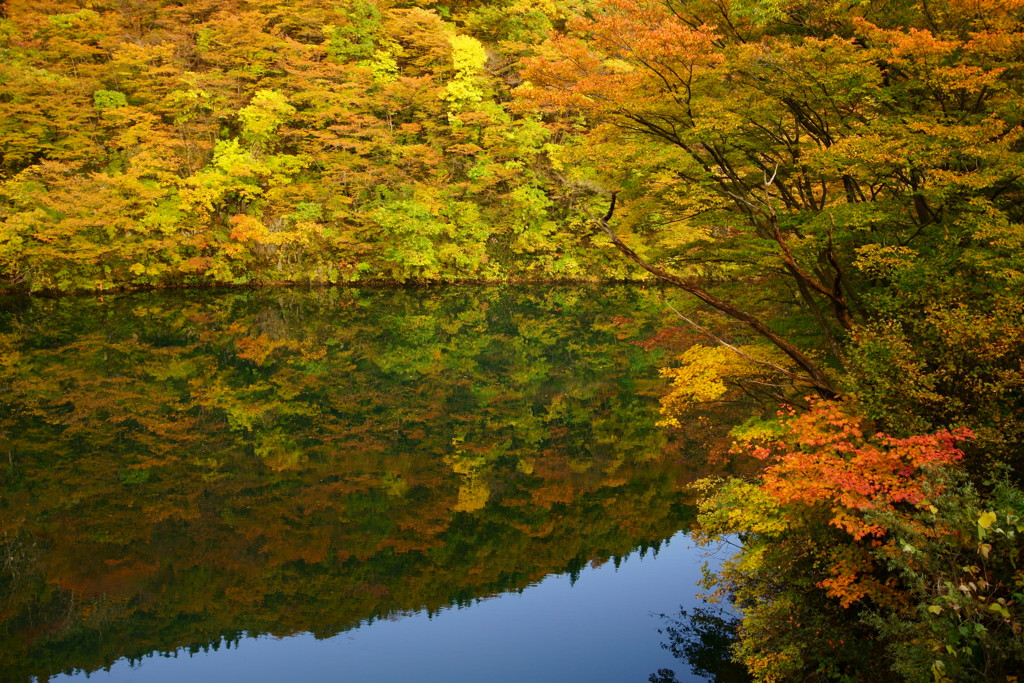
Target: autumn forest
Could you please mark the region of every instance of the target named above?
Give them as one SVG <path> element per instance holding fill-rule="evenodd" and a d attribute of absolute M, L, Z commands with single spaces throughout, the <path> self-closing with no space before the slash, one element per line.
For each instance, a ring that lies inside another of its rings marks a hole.
<path fill-rule="evenodd" d="M 736 543 L 732 556 L 706 572 L 701 591 L 736 616 L 724 657 L 755 681 L 1014 681 L 1024 664 L 1024 0 L 12 0 L 0 5 L 0 512 L 0 666 L 25 677 L 99 668 L 153 649 L 212 642 L 230 631 L 334 633 L 403 610 L 437 608 L 525 586 L 544 575 L 622 556 L 684 530 L 709 548 Z M 266 605 L 330 585 L 356 601 L 269 622 Z M 157 627 L 126 654 L 111 633 Z M 204 539 L 187 560 L 178 544 L 186 535 Z M 675 681 L 666 668 L 649 680 Z"/>

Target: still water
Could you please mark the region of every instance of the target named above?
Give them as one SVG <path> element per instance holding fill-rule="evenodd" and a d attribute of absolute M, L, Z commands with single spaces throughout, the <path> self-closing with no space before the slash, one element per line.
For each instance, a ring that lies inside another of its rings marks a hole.
<path fill-rule="evenodd" d="M 643 681 L 658 668 L 673 667 L 683 681 L 687 667 L 660 647 L 658 615 L 693 603 L 702 556 L 683 533 L 693 519 L 691 482 L 710 472 L 704 454 L 657 429 L 658 368 L 671 356 L 654 341 L 667 326 L 657 292 L 604 286 L 600 289 L 456 288 L 441 290 L 287 290 L 148 294 L 51 300 L 12 298 L 0 301 L 0 664 L 4 680 L 191 681 Z"/>

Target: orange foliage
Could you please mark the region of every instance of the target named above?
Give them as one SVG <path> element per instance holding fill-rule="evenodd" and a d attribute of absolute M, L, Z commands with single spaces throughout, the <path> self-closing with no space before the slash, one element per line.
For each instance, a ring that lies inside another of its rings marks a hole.
<path fill-rule="evenodd" d="M 808 505 L 829 504 L 833 512 L 832 524 L 851 533 L 857 541 L 866 536 L 884 536 L 886 530 L 876 523 L 866 522 L 860 513 L 870 510 L 895 510 L 898 504 L 905 503 L 919 507 L 928 505 L 927 492 L 922 486 L 921 470 L 927 466 L 946 465 L 961 459 L 963 454 L 953 444 L 974 437 L 969 429 L 942 430 L 933 434 L 895 438 L 880 432 L 871 434 L 864 418 L 849 414 L 842 403 L 815 401 L 811 410 L 790 421 L 788 439 L 768 448 L 755 449 L 754 456 L 774 462 L 765 472 L 763 486 L 780 504 L 801 503 Z"/>
<path fill-rule="evenodd" d="M 970 430 L 962 428 L 900 438 L 872 431 L 866 419 L 852 412 L 848 404 L 814 400 L 810 410 L 791 419 L 782 440 L 753 448 L 752 455 L 771 463 L 762 476 L 760 490 L 772 500 L 789 525 L 813 525 L 821 517 L 850 536 L 853 542 L 828 545 L 824 551 L 827 576 L 817 584 L 844 607 L 866 598 L 885 605 L 899 598 L 874 557 L 876 550 L 893 544 L 884 515 L 895 514 L 906 524 L 913 511 L 930 507 L 930 497 L 938 493 L 927 476 L 927 468 L 947 466 L 964 457 L 955 443 L 974 438 Z"/>

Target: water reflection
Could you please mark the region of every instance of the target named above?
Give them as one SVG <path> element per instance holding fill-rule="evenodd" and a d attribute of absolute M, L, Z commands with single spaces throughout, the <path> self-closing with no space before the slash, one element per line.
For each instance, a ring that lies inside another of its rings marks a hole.
<path fill-rule="evenodd" d="M 654 335 L 660 326 L 656 294 L 624 288 L 552 291 L 490 288 L 436 291 L 340 290 L 134 295 L 111 299 L 9 300 L 0 320 L 0 566 L 3 571 L 0 667 L 12 680 L 106 667 L 118 659 L 184 647 L 201 648 L 246 634 L 329 636 L 374 620 L 414 610 L 434 611 L 537 582 L 546 575 L 609 561 L 670 536 L 690 519 L 683 489 L 701 470 L 653 426 L 658 352 L 634 343 Z"/>
<path fill-rule="evenodd" d="M 270 683 L 293 680 L 305 683 L 324 683 L 376 681 L 430 683 L 502 683 L 582 681 L 589 683 L 644 682 L 652 667 L 673 665 L 672 656 L 659 647 L 657 611 L 667 604 L 690 603 L 701 560 L 681 533 L 656 554 L 651 550 L 642 558 L 635 551 L 616 568 L 612 563 L 582 569 L 573 587 L 567 574 L 549 576 L 536 586 L 479 601 L 467 608 L 446 608 L 429 616 L 422 612 L 364 625 L 323 641 L 305 634 L 284 638 L 248 637 L 206 652 L 202 648 L 149 657 L 133 668 L 124 659 L 107 672 L 94 672 L 88 679 L 95 683 L 176 683 L 183 680 Z M 85 680 L 84 675 L 52 679 L 56 681 Z M 686 683 L 694 683 L 699 679 L 683 678 Z"/>
<path fill-rule="evenodd" d="M 704 605 L 689 609 L 681 608 L 676 616 L 660 615 L 667 622 L 661 632 L 667 639 L 661 645 L 677 659 L 682 661 L 695 676 L 718 683 L 744 683 L 752 680 L 745 667 L 732 659 L 731 648 L 738 640 L 739 618 L 734 611 L 720 606 Z M 663 668 L 648 677 L 649 683 L 680 683 L 673 669 Z"/>

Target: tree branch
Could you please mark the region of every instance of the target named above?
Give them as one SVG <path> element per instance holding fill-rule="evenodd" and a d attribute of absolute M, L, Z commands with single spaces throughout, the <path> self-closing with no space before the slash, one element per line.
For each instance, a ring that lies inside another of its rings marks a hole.
<path fill-rule="evenodd" d="M 681 278 L 647 262 L 619 238 L 609 223 L 614 211 L 610 210 L 605 217 L 598 218 L 588 213 L 598 226 L 602 230 L 621 253 L 652 275 L 689 293 L 710 306 L 730 317 L 741 322 L 774 345 L 794 361 L 794 363 L 806 374 L 793 377 L 808 384 L 823 398 L 832 399 L 837 397 L 837 391 L 825 373 L 800 350 L 757 318 L 704 290 L 696 280 Z"/>

